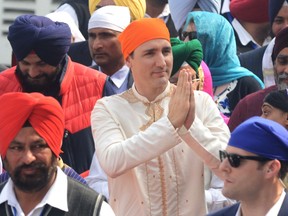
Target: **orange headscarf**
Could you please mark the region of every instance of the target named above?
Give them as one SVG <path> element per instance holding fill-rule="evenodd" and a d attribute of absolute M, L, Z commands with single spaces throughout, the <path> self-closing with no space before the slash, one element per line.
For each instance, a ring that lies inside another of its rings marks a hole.
<path fill-rule="evenodd" d="M 130 23 L 126 28 L 119 36 L 118 38 L 121 44 L 123 54 L 125 59 L 139 46 L 144 43 L 150 40 L 157 39 L 166 39 L 170 44 L 170 35 L 167 27 L 163 20 L 158 18 L 142 18 L 144 19 L 137 20 Z"/>
<path fill-rule="evenodd" d="M 54 154 L 58 157 L 61 152 L 61 148 L 63 135 L 64 131 L 64 116 L 63 111 L 59 103 L 55 99 L 51 97 L 47 97 L 39 93 L 31 93 L 31 94 L 19 92 L 14 92 L 5 94 L 0 97 L 0 102 L 3 106 L 1 107 L 0 114 L 0 153 L 3 158 L 5 157 L 8 148 L 11 142 L 16 136 L 23 126 L 26 121 L 28 121 L 39 135 L 45 140 L 51 149 Z"/>

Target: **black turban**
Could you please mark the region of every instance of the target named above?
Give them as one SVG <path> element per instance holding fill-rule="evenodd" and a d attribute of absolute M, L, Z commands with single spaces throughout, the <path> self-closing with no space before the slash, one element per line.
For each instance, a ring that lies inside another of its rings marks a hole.
<path fill-rule="evenodd" d="M 275 43 L 272 54 L 272 61 L 274 62 L 276 58 L 281 51 L 282 50 L 287 47 L 288 47 L 288 39 L 287 41 L 288 35 L 288 27 L 283 28 L 285 29 L 280 30 L 280 31 L 276 36 Z"/>
<path fill-rule="evenodd" d="M 9 28 L 8 39 L 12 47 L 14 53 L 18 61 L 23 60 L 32 50 L 38 55 L 40 59 L 48 64 L 53 66 L 57 66 L 62 60 L 65 56 L 69 49 L 71 42 L 71 32 L 69 27 L 67 24 L 60 22 L 54 22 L 48 18 L 42 16 L 30 15 L 22 15 L 17 17 L 13 24 Z"/>
<path fill-rule="evenodd" d="M 282 7 L 285 0 L 269 0 L 269 20 L 271 25 L 271 27 L 273 23 L 275 18 L 279 12 Z M 287 1 L 288 3 L 288 0 L 286 0 Z"/>
<path fill-rule="evenodd" d="M 284 112 L 288 112 L 288 93 L 286 89 L 284 90 L 274 91 L 269 93 L 264 99 L 264 103 L 265 102 L 278 109 L 279 109 Z"/>

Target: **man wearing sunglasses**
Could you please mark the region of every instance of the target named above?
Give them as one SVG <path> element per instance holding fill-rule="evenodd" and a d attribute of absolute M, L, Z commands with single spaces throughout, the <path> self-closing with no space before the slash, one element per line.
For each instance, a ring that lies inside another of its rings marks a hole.
<path fill-rule="evenodd" d="M 234 216 L 261 215 L 272 216 L 276 215 L 281 216 L 288 215 L 288 196 L 286 195 L 285 188 L 283 181 L 287 173 L 288 167 L 288 132 L 283 126 L 273 121 L 259 117 L 252 117 L 237 127 L 231 135 L 226 151 L 220 151 L 220 157 L 221 163 L 219 168 L 222 174 L 224 182 L 224 186 L 222 190 L 223 196 L 240 201 L 238 203 L 211 214 L 211 216 Z"/>

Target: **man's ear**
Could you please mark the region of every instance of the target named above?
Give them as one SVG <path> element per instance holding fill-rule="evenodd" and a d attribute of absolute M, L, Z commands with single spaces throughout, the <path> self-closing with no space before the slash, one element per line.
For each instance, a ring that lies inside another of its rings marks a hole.
<path fill-rule="evenodd" d="M 129 55 L 126 59 L 125 61 L 127 66 L 131 69 L 132 65 L 131 60 L 131 56 Z"/>
<path fill-rule="evenodd" d="M 266 176 L 265 174 L 266 178 L 272 178 L 270 177 L 274 178 L 275 176 L 278 177 L 279 172 L 281 168 L 281 164 L 280 161 L 279 161 L 275 159 L 275 160 L 268 161 L 265 167 L 265 171 L 264 169 Z"/>

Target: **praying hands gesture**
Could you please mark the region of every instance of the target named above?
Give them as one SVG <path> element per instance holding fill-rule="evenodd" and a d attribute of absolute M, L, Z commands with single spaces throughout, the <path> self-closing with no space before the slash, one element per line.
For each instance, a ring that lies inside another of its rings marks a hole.
<path fill-rule="evenodd" d="M 183 126 L 184 125 L 186 129 L 190 128 L 195 118 L 195 104 L 194 93 L 192 83 L 192 75 L 184 69 L 185 70 L 181 70 L 178 78 L 177 87 L 175 87 L 174 91 L 171 97 L 171 99 L 169 105 L 169 110 L 168 117 L 174 128 L 179 128 Z"/>

